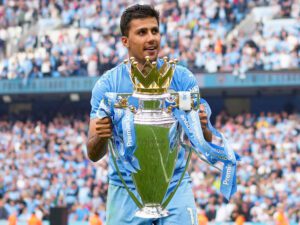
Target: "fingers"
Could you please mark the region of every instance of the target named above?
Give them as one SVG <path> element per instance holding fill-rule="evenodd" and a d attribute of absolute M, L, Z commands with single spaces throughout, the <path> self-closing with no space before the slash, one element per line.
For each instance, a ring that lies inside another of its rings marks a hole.
<path fill-rule="evenodd" d="M 200 118 L 200 121 L 202 129 L 205 129 L 207 125 L 208 122 L 206 118 Z"/>
<path fill-rule="evenodd" d="M 99 134 L 107 134 L 112 133 L 112 129 L 110 128 L 105 128 L 99 127 L 101 128 L 96 128 L 96 133 Z"/>
<path fill-rule="evenodd" d="M 203 124 L 201 123 L 207 124 L 208 121 L 207 118 L 200 118 L 201 125 Z"/>
<path fill-rule="evenodd" d="M 205 112 L 205 106 L 202 104 L 200 104 L 199 109 L 200 109 L 200 113 L 201 113 Z"/>
<path fill-rule="evenodd" d="M 97 127 L 96 130 L 97 135 L 100 137 L 108 137 L 108 138 L 112 136 L 112 129 L 110 128 Z"/>
<path fill-rule="evenodd" d="M 201 121 L 201 126 L 202 130 L 204 130 L 208 127 L 207 126 L 206 124 L 208 123 L 204 122 Z"/>
<path fill-rule="evenodd" d="M 111 119 L 108 117 L 104 117 L 104 118 L 97 120 L 96 124 L 111 124 Z"/>
<path fill-rule="evenodd" d="M 96 124 L 96 129 L 97 131 L 101 129 L 111 129 L 112 127 L 112 125 L 110 124 Z"/>
<path fill-rule="evenodd" d="M 199 115 L 202 129 L 206 129 L 206 126 L 208 122 L 207 115 L 205 110 L 205 106 L 202 104 L 201 103 L 199 108 L 200 110 Z"/>
<path fill-rule="evenodd" d="M 111 119 L 107 117 L 100 119 L 96 122 L 96 127 L 95 127 L 97 135 L 100 137 L 104 138 L 108 138 L 112 137 L 112 126 Z"/>
<path fill-rule="evenodd" d="M 199 110 L 200 108 L 199 114 L 200 120 L 204 119 L 207 120 L 207 116 L 204 105 L 202 104 L 200 104 Z"/>
<path fill-rule="evenodd" d="M 97 131 L 97 135 L 102 138 L 111 138 L 112 136 L 112 132 L 110 131 L 111 132 L 107 131 L 107 132 L 102 131 L 98 133 Z"/>

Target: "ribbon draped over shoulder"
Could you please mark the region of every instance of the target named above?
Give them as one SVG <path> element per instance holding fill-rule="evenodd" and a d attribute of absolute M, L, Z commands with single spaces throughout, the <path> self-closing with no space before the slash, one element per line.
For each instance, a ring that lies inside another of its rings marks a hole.
<path fill-rule="evenodd" d="M 223 146 L 216 145 L 205 140 L 201 126 L 199 115 L 199 109 L 194 109 L 187 111 L 182 110 L 176 107 L 172 107 L 172 113 L 176 120 L 170 129 L 169 134 L 169 143 L 170 151 L 172 151 L 176 145 L 178 140 L 180 125 L 191 143 L 191 147 L 198 157 L 204 156 L 209 163 L 213 165 L 220 161 L 224 164 L 221 179 L 221 186 L 220 191 L 228 201 L 237 190 L 236 179 L 236 171 L 237 163 L 240 159 L 239 155 L 234 152 L 230 147 L 227 140 L 224 135 L 215 129 L 210 122 L 210 118 L 212 113 L 209 105 L 202 97 L 199 103 L 204 104 L 208 120 L 207 127 L 211 132 L 215 136 L 222 140 Z M 134 114 L 127 108 L 113 108 L 117 100 L 117 93 L 107 93 L 101 101 L 96 115 L 100 118 L 109 117 L 112 119 L 114 136 L 113 141 L 116 148 L 115 151 L 117 156 L 118 162 L 122 164 L 127 174 L 136 173 L 140 168 L 139 163 L 137 159 L 134 155 L 136 148 L 136 138 L 134 126 Z M 166 100 L 166 107 L 176 104 L 174 102 Z M 193 100 L 194 107 L 198 105 L 198 100 L 194 99 Z"/>

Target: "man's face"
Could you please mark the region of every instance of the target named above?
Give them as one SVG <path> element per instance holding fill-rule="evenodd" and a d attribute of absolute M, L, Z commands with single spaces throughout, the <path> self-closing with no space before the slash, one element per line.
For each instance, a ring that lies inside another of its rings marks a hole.
<path fill-rule="evenodd" d="M 135 60 L 140 64 L 145 64 L 145 56 L 149 56 L 151 61 L 155 61 L 157 59 L 160 47 L 160 42 L 161 38 L 158 25 L 156 18 L 150 17 L 148 18 L 138 19 L 134 19 L 130 22 L 128 34 L 128 37 L 123 36 L 122 41 L 124 45 L 128 49 L 129 57 L 135 57 Z"/>

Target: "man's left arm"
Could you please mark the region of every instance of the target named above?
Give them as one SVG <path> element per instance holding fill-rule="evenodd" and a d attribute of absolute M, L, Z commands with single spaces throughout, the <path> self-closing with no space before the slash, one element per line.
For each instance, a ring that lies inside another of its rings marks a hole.
<path fill-rule="evenodd" d="M 207 121 L 207 116 L 204 105 L 202 104 L 200 104 L 200 109 L 199 114 L 201 125 L 201 126 L 205 140 L 209 142 L 212 142 L 212 135 L 211 131 L 207 128 L 207 124 L 208 120 Z"/>

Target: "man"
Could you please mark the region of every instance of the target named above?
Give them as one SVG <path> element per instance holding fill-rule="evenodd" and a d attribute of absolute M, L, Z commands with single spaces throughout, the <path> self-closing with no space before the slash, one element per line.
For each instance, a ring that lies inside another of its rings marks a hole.
<path fill-rule="evenodd" d="M 8 225 L 17 225 L 17 212 L 15 212 L 11 214 L 8 218 Z"/>
<path fill-rule="evenodd" d="M 4 205 L 4 201 L 1 197 L 0 200 L 0 220 L 7 219 L 9 215 L 9 214 L 7 210 Z"/>
<path fill-rule="evenodd" d="M 42 225 L 42 220 L 37 217 L 35 213 L 36 212 L 32 212 L 32 214 L 28 221 L 28 225 Z"/>
<path fill-rule="evenodd" d="M 159 219 L 143 219 L 134 216 L 138 208 L 129 196 L 122 184 L 118 176 L 111 159 L 110 158 L 109 185 L 107 204 L 107 225 L 123 225 L 127 224 L 134 225 L 149 225 L 153 224 L 160 225 L 192 225 L 197 224 L 197 212 L 188 174 L 186 174 L 179 188 L 167 208 L 170 213 L 170 216 Z M 145 62 L 145 57 L 149 56 L 151 61 L 157 61 L 157 65 L 161 66 L 163 62 L 157 59 L 160 47 L 160 43 L 161 37 L 159 31 L 159 13 L 152 7 L 148 5 L 135 5 L 126 9 L 122 15 L 120 24 L 122 35 L 122 43 L 128 50 L 129 57 L 134 57 L 138 63 L 138 67 L 141 69 Z M 92 108 L 90 117 L 89 134 L 87 146 L 89 158 L 94 162 L 100 160 L 107 152 L 108 139 L 112 136 L 112 126 L 110 118 L 107 117 L 102 119 L 97 118 L 96 113 L 100 102 L 106 92 L 111 92 L 128 93 L 133 92 L 133 86 L 125 64 L 120 64 L 111 70 L 105 73 L 97 82 L 92 92 L 91 104 Z M 197 83 L 191 72 L 181 66 L 177 66 L 175 70 L 170 88 L 175 91 L 198 91 Z M 174 174 L 169 187 L 168 193 L 173 190 L 185 166 L 184 151 L 180 151 Z M 206 127 L 207 117 L 202 106 L 200 116 L 205 139 L 210 142 L 212 136 Z M 127 184 L 130 188 L 135 189 L 130 176 L 127 176 L 122 165 L 119 165 L 121 171 Z"/>

